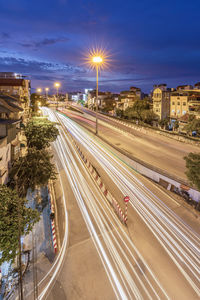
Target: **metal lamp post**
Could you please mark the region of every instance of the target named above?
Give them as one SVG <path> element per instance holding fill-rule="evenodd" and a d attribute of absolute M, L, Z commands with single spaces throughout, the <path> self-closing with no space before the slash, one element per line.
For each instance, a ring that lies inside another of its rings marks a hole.
<path fill-rule="evenodd" d="M 45 88 L 46 94 L 46 99 L 48 99 L 48 94 L 49 88 Z"/>
<path fill-rule="evenodd" d="M 96 135 L 98 135 L 98 76 L 99 66 L 103 61 L 102 57 L 100 56 L 95 56 L 92 58 L 92 62 L 95 64 L 96 70 Z"/>
<path fill-rule="evenodd" d="M 60 86 L 60 83 L 56 82 L 55 85 L 55 86 L 57 90 L 57 100 L 56 111 L 58 108 L 58 90 Z"/>

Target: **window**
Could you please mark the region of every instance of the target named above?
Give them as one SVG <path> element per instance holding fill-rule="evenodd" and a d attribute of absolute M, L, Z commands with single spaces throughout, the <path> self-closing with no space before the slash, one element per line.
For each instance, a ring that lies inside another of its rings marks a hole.
<path fill-rule="evenodd" d="M 186 102 L 183 102 L 183 106 L 186 106 Z"/>
<path fill-rule="evenodd" d="M 177 102 L 177 105 L 180 105 L 180 102 Z"/>
<path fill-rule="evenodd" d="M 175 102 L 173 100 L 172 105 L 175 105 Z"/>

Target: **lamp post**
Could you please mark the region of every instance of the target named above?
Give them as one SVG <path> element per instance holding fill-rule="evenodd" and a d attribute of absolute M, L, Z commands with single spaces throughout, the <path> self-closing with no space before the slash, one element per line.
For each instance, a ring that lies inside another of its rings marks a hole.
<path fill-rule="evenodd" d="M 96 135 L 98 135 L 98 76 L 99 66 L 103 61 L 102 57 L 100 56 L 95 56 L 92 58 L 92 62 L 95 64 L 96 72 Z"/>
<path fill-rule="evenodd" d="M 37 88 L 36 92 L 40 94 L 42 91 L 42 89 L 41 88 Z"/>
<path fill-rule="evenodd" d="M 46 99 L 48 99 L 48 94 L 49 88 L 45 88 L 46 94 Z"/>
<path fill-rule="evenodd" d="M 60 83 L 57 82 L 54 84 L 57 90 L 57 102 L 56 111 L 58 108 L 58 90 L 60 86 Z"/>

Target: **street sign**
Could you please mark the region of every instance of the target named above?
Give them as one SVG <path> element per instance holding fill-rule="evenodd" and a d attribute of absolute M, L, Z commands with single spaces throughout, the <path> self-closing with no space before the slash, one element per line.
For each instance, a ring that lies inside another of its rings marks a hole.
<path fill-rule="evenodd" d="M 130 198 L 129 196 L 125 196 L 124 198 L 124 202 L 129 202 Z"/>

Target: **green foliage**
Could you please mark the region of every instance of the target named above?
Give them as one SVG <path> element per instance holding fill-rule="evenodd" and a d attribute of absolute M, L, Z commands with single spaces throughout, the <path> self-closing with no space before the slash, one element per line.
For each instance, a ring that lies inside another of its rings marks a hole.
<path fill-rule="evenodd" d="M 108 112 L 113 110 L 114 108 L 115 100 L 112 98 L 105 98 L 104 101 L 105 101 L 105 105 L 103 109 L 101 110 L 104 112 Z"/>
<path fill-rule="evenodd" d="M 85 101 L 83 100 L 78 100 L 78 104 L 80 104 L 84 105 L 85 103 Z"/>
<path fill-rule="evenodd" d="M 124 116 L 124 111 L 120 109 L 116 109 L 116 115 L 121 118 Z"/>
<path fill-rule="evenodd" d="M 41 106 L 48 106 L 46 101 L 46 97 L 40 95 L 36 93 L 32 93 L 30 98 L 31 100 L 32 111 L 32 115 L 38 115 L 39 106 L 39 102 Z"/>
<path fill-rule="evenodd" d="M 186 162 L 186 167 L 187 169 L 186 174 L 190 182 L 195 185 L 198 190 L 200 191 L 200 153 L 194 153 L 190 152 L 188 156 L 184 157 L 184 159 Z"/>
<path fill-rule="evenodd" d="M 194 119 L 186 125 L 184 127 L 184 131 L 185 129 L 188 134 L 192 133 L 192 131 L 196 131 L 198 136 L 199 134 L 200 136 L 200 119 Z"/>
<path fill-rule="evenodd" d="M 179 127 L 179 122 L 180 121 L 176 120 L 173 125 L 173 127 L 176 131 Z"/>
<path fill-rule="evenodd" d="M 14 162 L 10 175 L 11 181 L 19 187 L 19 195 L 25 197 L 29 188 L 33 191 L 37 186 L 43 186 L 47 184 L 50 179 L 52 180 L 56 179 L 56 173 L 54 164 L 51 163 L 52 156 L 46 150 L 42 149 L 43 150 L 38 150 L 35 148 L 29 148 L 26 156 L 20 157 Z"/>
<path fill-rule="evenodd" d="M 5 185 L 0 185 L 0 248 L 1 254 L 0 261 L 0 265 L 6 261 L 13 261 L 18 253 L 18 245 L 19 231 L 22 235 L 27 234 L 31 231 L 34 224 L 39 221 L 39 215 L 38 211 L 30 208 L 26 206 L 27 202 L 26 198 L 19 198 L 18 194 L 17 194 L 16 190 L 12 190 Z"/>
<path fill-rule="evenodd" d="M 153 121 L 157 120 L 157 116 L 152 110 L 148 109 L 146 111 L 145 109 L 142 113 L 142 118 L 143 122 L 148 123 L 146 124 L 152 125 Z"/>
<path fill-rule="evenodd" d="M 132 108 L 134 112 L 135 110 L 136 114 L 136 115 L 139 120 L 143 120 L 142 115 L 142 114 L 144 111 L 149 109 L 150 108 L 149 103 L 148 101 L 144 100 L 136 100 L 134 103 L 133 108 Z"/>
<path fill-rule="evenodd" d="M 191 122 L 195 119 L 195 115 L 191 114 L 189 116 L 189 122 Z"/>
<path fill-rule="evenodd" d="M 54 123 L 46 119 L 42 118 L 35 118 L 28 122 L 28 123 L 25 128 L 25 134 L 27 141 L 27 146 L 31 148 L 32 147 L 34 147 L 39 150 L 50 146 L 50 142 L 51 142 L 55 141 L 59 133 L 59 132 Z"/>
<path fill-rule="evenodd" d="M 166 119 L 163 119 L 159 121 L 159 126 L 160 124 L 161 128 L 166 128 L 168 126 L 169 122 L 169 118 L 164 118 Z"/>
<path fill-rule="evenodd" d="M 127 108 L 124 113 L 125 116 L 129 119 L 137 119 L 143 122 L 146 117 L 146 113 L 147 109 L 149 112 L 150 107 L 149 102 L 146 100 L 141 100 L 139 99 L 135 101 L 132 107 Z"/>

